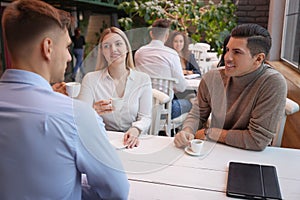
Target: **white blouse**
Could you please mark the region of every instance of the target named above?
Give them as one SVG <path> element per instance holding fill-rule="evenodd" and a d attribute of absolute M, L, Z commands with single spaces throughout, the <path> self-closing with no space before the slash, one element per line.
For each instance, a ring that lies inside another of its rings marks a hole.
<path fill-rule="evenodd" d="M 131 70 L 127 80 L 123 97 L 121 97 L 123 104 L 121 108 L 112 112 L 107 114 L 101 115 L 105 124 L 106 130 L 126 132 L 130 127 L 135 127 L 142 131 L 140 133 L 147 133 L 149 128 L 151 124 L 152 102 L 152 94 L 151 79 L 147 74 L 133 70 Z M 96 102 L 100 100 L 107 100 L 113 98 L 119 98 L 116 92 L 116 88 L 112 78 L 109 74 L 107 68 L 86 74 L 83 79 L 80 93 L 78 99 L 82 100 L 92 106 Z"/>

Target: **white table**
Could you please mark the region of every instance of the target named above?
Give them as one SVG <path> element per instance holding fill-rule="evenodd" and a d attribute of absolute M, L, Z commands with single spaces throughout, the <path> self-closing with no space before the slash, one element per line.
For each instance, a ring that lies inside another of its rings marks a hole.
<path fill-rule="evenodd" d="M 190 90 L 196 90 L 197 92 L 198 88 L 199 84 L 200 84 L 201 78 L 198 78 L 194 79 L 186 79 L 187 83 L 187 88 L 185 89 Z"/>
<path fill-rule="evenodd" d="M 289 200 L 300 199 L 300 150 L 283 148 L 269 147 L 261 152 L 249 151 L 210 142 L 206 142 L 204 146 L 204 154 L 198 157 L 190 156 L 181 149 L 176 148 L 173 143 L 174 138 L 155 136 L 143 136 L 140 140 L 140 146 L 133 149 L 117 150 L 127 173 L 131 186 L 129 199 L 212 199 L 232 199 L 226 196 L 226 189 L 228 170 L 228 165 L 230 161 L 235 161 L 251 163 L 256 163 L 276 166 L 282 197 Z M 110 140 L 122 140 L 122 134 L 113 132 L 108 133 Z"/>

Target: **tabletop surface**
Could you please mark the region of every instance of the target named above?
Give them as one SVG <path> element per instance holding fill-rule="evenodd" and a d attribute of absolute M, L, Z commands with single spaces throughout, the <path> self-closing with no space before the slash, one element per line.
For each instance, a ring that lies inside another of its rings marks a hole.
<path fill-rule="evenodd" d="M 196 78 L 194 79 L 186 79 L 187 83 L 187 90 L 197 90 L 201 80 L 201 78 Z"/>
<path fill-rule="evenodd" d="M 230 199 L 226 194 L 226 188 L 229 162 L 232 161 L 270 165 L 275 166 L 277 171 L 281 191 L 283 199 L 300 199 L 300 150 L 283 148 L 269 147 L 260 152 L 244 150 L 212 142 L 205 141 L 201 156 L 189 156 L 184 150 L 175 147 L 173 141 L 174 138 L 158 136 L 145 135 L 140 137 L 140 146 L 133 149 L 122 149 L 117 151 L 122 161 L 131 185 L 130 195 L 130 199 L 139 199 L 140 195 L 149 194 L 146 199 L 199 199 L 199 197 L 207 197 L 204 199 Z M 112 141 L 122 141 L 123 133 L 112 132 L 108 132 L 109 139 Z M 159 193 L 156 191 L 160 189 L 164 191 Z"/>

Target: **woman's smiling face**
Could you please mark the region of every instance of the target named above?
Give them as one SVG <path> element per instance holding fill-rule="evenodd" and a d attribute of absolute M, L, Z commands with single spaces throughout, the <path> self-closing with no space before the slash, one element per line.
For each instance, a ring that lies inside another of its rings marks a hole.
<path fill-rule="evenodd" d="M 104 37 L 101 46 L 102 44 L 102 51 L 105 58 L 108 64 L 109 65 L 110 65 L 115 62 L 124 62 L 126 58 L 127 50 L 126 44 L 124 40 L 119 34 L 115 33 L 109 33 Z"/>
<path fill-rule="evenodd" d="M 184 37 L 181 35 L 176 35 L 173 40 L 173 47 L 177 52 L 181 52 L 184 46 Z"/>

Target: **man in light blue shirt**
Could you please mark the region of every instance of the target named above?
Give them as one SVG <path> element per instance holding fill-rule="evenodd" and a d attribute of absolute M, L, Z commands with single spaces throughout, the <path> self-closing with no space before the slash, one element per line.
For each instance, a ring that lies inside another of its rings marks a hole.
<path fill-rule="evenodd" d="M 68 48 L 71 42 L 67 29 L 70 19 L 68 13 L 58 10 L 42 1 L 36 0 L 22 0 L 11 3 L 4 11 L 2 19 L 2 24 L 7 46 L 12 60 L 12 68 L 5 71 L 0 80 L 0 199 L 10 200 L 23 199 L 63 199 L 67 200 L 88 199 L 127 199 L 129 188 L 128 180 L 117 154 L 108 141 L 102 120 L 91 108 L 83 103 L 53 91 L 49 82 L 59 82 L 63 80 L 66 67 L 71 58 Z M 85 187 L 82 194 L 81 174 L 86 174 L 89 186 Z"/>

